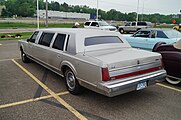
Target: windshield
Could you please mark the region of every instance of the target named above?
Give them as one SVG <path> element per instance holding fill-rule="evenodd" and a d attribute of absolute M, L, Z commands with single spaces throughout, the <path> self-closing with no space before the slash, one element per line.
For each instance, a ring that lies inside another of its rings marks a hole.
<path fill-rule="evenodd" d="M 99 24 L 101 26 L 109 26 L 109 24 L 108 23 L 104 21 L 100 21 Z"/>
<path fill-rule="evenodd" d="M 164 31 L 164 32 L 167 36 L 169 38 L 181 38 L 181 33 L 175 30 L 167 30 L 169 31 Z"/>

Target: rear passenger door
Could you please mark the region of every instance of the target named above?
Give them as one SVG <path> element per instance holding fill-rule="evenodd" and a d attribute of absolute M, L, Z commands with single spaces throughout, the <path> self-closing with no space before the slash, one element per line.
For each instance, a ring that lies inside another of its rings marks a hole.
<path fill-rule="evenodd" d="M 39 40 L 37 44 L 36 42 L 36 46 L 35 44 L 33 48 L 33 52 L 35 59 L 36 59 L 40 62 L 46 64 L 47 64 L 49 57 L 48 50 L 51 48 L 49 47 L 53 38 L 54 34 L 55 33 L 49 33 L 43 32 L 41 35 L 40 39 Z"/>
<path fill-rule="evenodd" d="M 58 72 L 59 69 L 60 71 L 60 66 L 59 68 L 61 61 L 62 63 L 63 55 L 64 51 L 66 51 L 66 47 L 68 42 L 69 36 L 69 35 L 57 33 L 55 38 L 51 45 L 51 48 L 49 50 L 49 57 L 48 62 L 50 66 L 51 66 L 53 70 Z"/>

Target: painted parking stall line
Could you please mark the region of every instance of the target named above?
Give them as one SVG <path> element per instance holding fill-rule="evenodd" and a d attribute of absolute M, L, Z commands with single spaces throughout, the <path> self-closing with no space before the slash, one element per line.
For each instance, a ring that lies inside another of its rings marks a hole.
<path fill-rule="evenodd" d="M 13 60 L 11 59 L 13 58 L 9 59 L 0 59 L 0 62 L 9 61 Z M 12 59 L 16 59 L 16 60 L 21 58 L 14 58 Z"/>
<path fill-rule="evenodd" d="M 0 105 L 0 109 L 10 107 L 19 105 L 28 103 L 38 101 L 45 99 L 51 98 L 54 96 L 50 95 L 48 95 L 46 96 L 40 97 L 26 100 L 15 102 L 2 105 Z M 66 92 L 62 92 L 55 94 L 59 96 L 60 95 L 65 95 L 69 93 L 67 90 Z"/>
<path fill-rule="evenodd" d="M 155 83 L 158 85 L 172 90 L 179 92 L 181 92 L 181 90 L 170 86 L 165 85 L 160 83 Z"/>
<path fill-rule="evenodd" d="M 13 59 L 11 60 L 21 69 L 28 75 L 36 82 L 43 88 L 51 95 L 61 104 L 64 106 L 78 118 L 81 120 L 87 120 L 87 118 L 81 114 L 75 109 L 66 102 L 56 94 L 44 84 L 39 80 L 37 79 L 39 78 L 37 78 L 22 66 Z"/>

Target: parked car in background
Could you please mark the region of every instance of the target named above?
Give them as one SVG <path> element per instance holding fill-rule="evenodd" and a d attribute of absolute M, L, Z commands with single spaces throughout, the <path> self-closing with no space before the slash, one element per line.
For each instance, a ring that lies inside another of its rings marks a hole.
<path fill-rule="evenodd" d="M 176 85 L 181 84 L 181 40 L 177 41 L 176 43 L 172 44 L 165 44 L 164 42 L 160 42 L 156 44 L 153 50 L 154 52 L 158 52 L 161 53 L 161 54 L 163 58 L 164 68 L 165 68 L 167 72 L 167 76 L 166 79 L 169 83 L 174 84 Z"/>
<path fill-rule="evenodd" d="M 172 28 L 178 31 L 181 31 L 181 22 L 178 26 L 175 26 Z"/>
<path fill-rule="evenodd" d="M 128 42 L 129 42 L 132 47 L 139 48 L 152 51 L 153 47 L 157 44 L 156 43 L 160 42 L 164 42 L 168 44 L 172 44 L 176 42 L 181 39 L 181 33 L 175 30 L 171 29 L 152 28 L 144 28 L 146 29 L 142 29 L 138 31 L 132 35 L 131 36 L 129 35 L 124 35 L 124 36 Z"/>
<path fill-rule="evenodd" d="M 119 26 L 118 30 L 120 33 L 124 33 L 135 32 L 141 29 L 141 28 L 145 28 L 153 26 L 151 22 L 129 22 L 127 23 L 123 26 Z"/>
<path fill-rule="evenodd" d="M 104 30 L 113 31 L 117 31 L 117 28 L 114 26 L 109 25 L 106 21 L 100 20 L 89 20 L 91 21 L 86 21 L 84 25 L 84 28 L 95 29 Z"/>
<path fill-rule="evenodd" d="M 132 91 L 143 89 L 160 81 L 163 81 L 166 75 L 166 71 L 163 69 L 162 62 L 162 58 L 160 54 L 143 50 L 136 49 L 131 47 L 128 42 L 124 39 L 120 33 L 116 32 L 110 32 L 101 30 L 65 28 L 56 28 L 52 29 L 40 29 L 34 32 L 34 34 L 26 41 L 19 41 L 19 48 L 21 52 L 22 61 L 26 63 L 31 61 L 30 59 L 39 63 L 47 68 L 64 77 L 66 82 L 67 89 L 70 93 L 75 94 L 79 94 L 83 91 L 83 87 L 110 97 L 118 95 Z"/>
<path fill-rule="evenodd" d="M 112 21 L 108 24 L 115 27 L 118 29 L 119 27 L 116 22 Z"/>

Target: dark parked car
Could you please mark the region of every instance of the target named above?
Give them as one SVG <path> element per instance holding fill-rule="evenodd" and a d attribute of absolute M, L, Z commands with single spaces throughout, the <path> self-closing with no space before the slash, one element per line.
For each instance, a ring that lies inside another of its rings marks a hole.
<path fill-rule="evenodd" d="M 163 60 L 163 61 L 165 68 L 166 72 L 167 70 L 167 75 L 166 79 L 169 83 L 174 84 L 181 85 L 181 40 L 178 41 L 174 44 L 166 44 L 162 42 L 156 44 L 153 49 L 154 52 L 158 52 L 161 53 Z"/>

